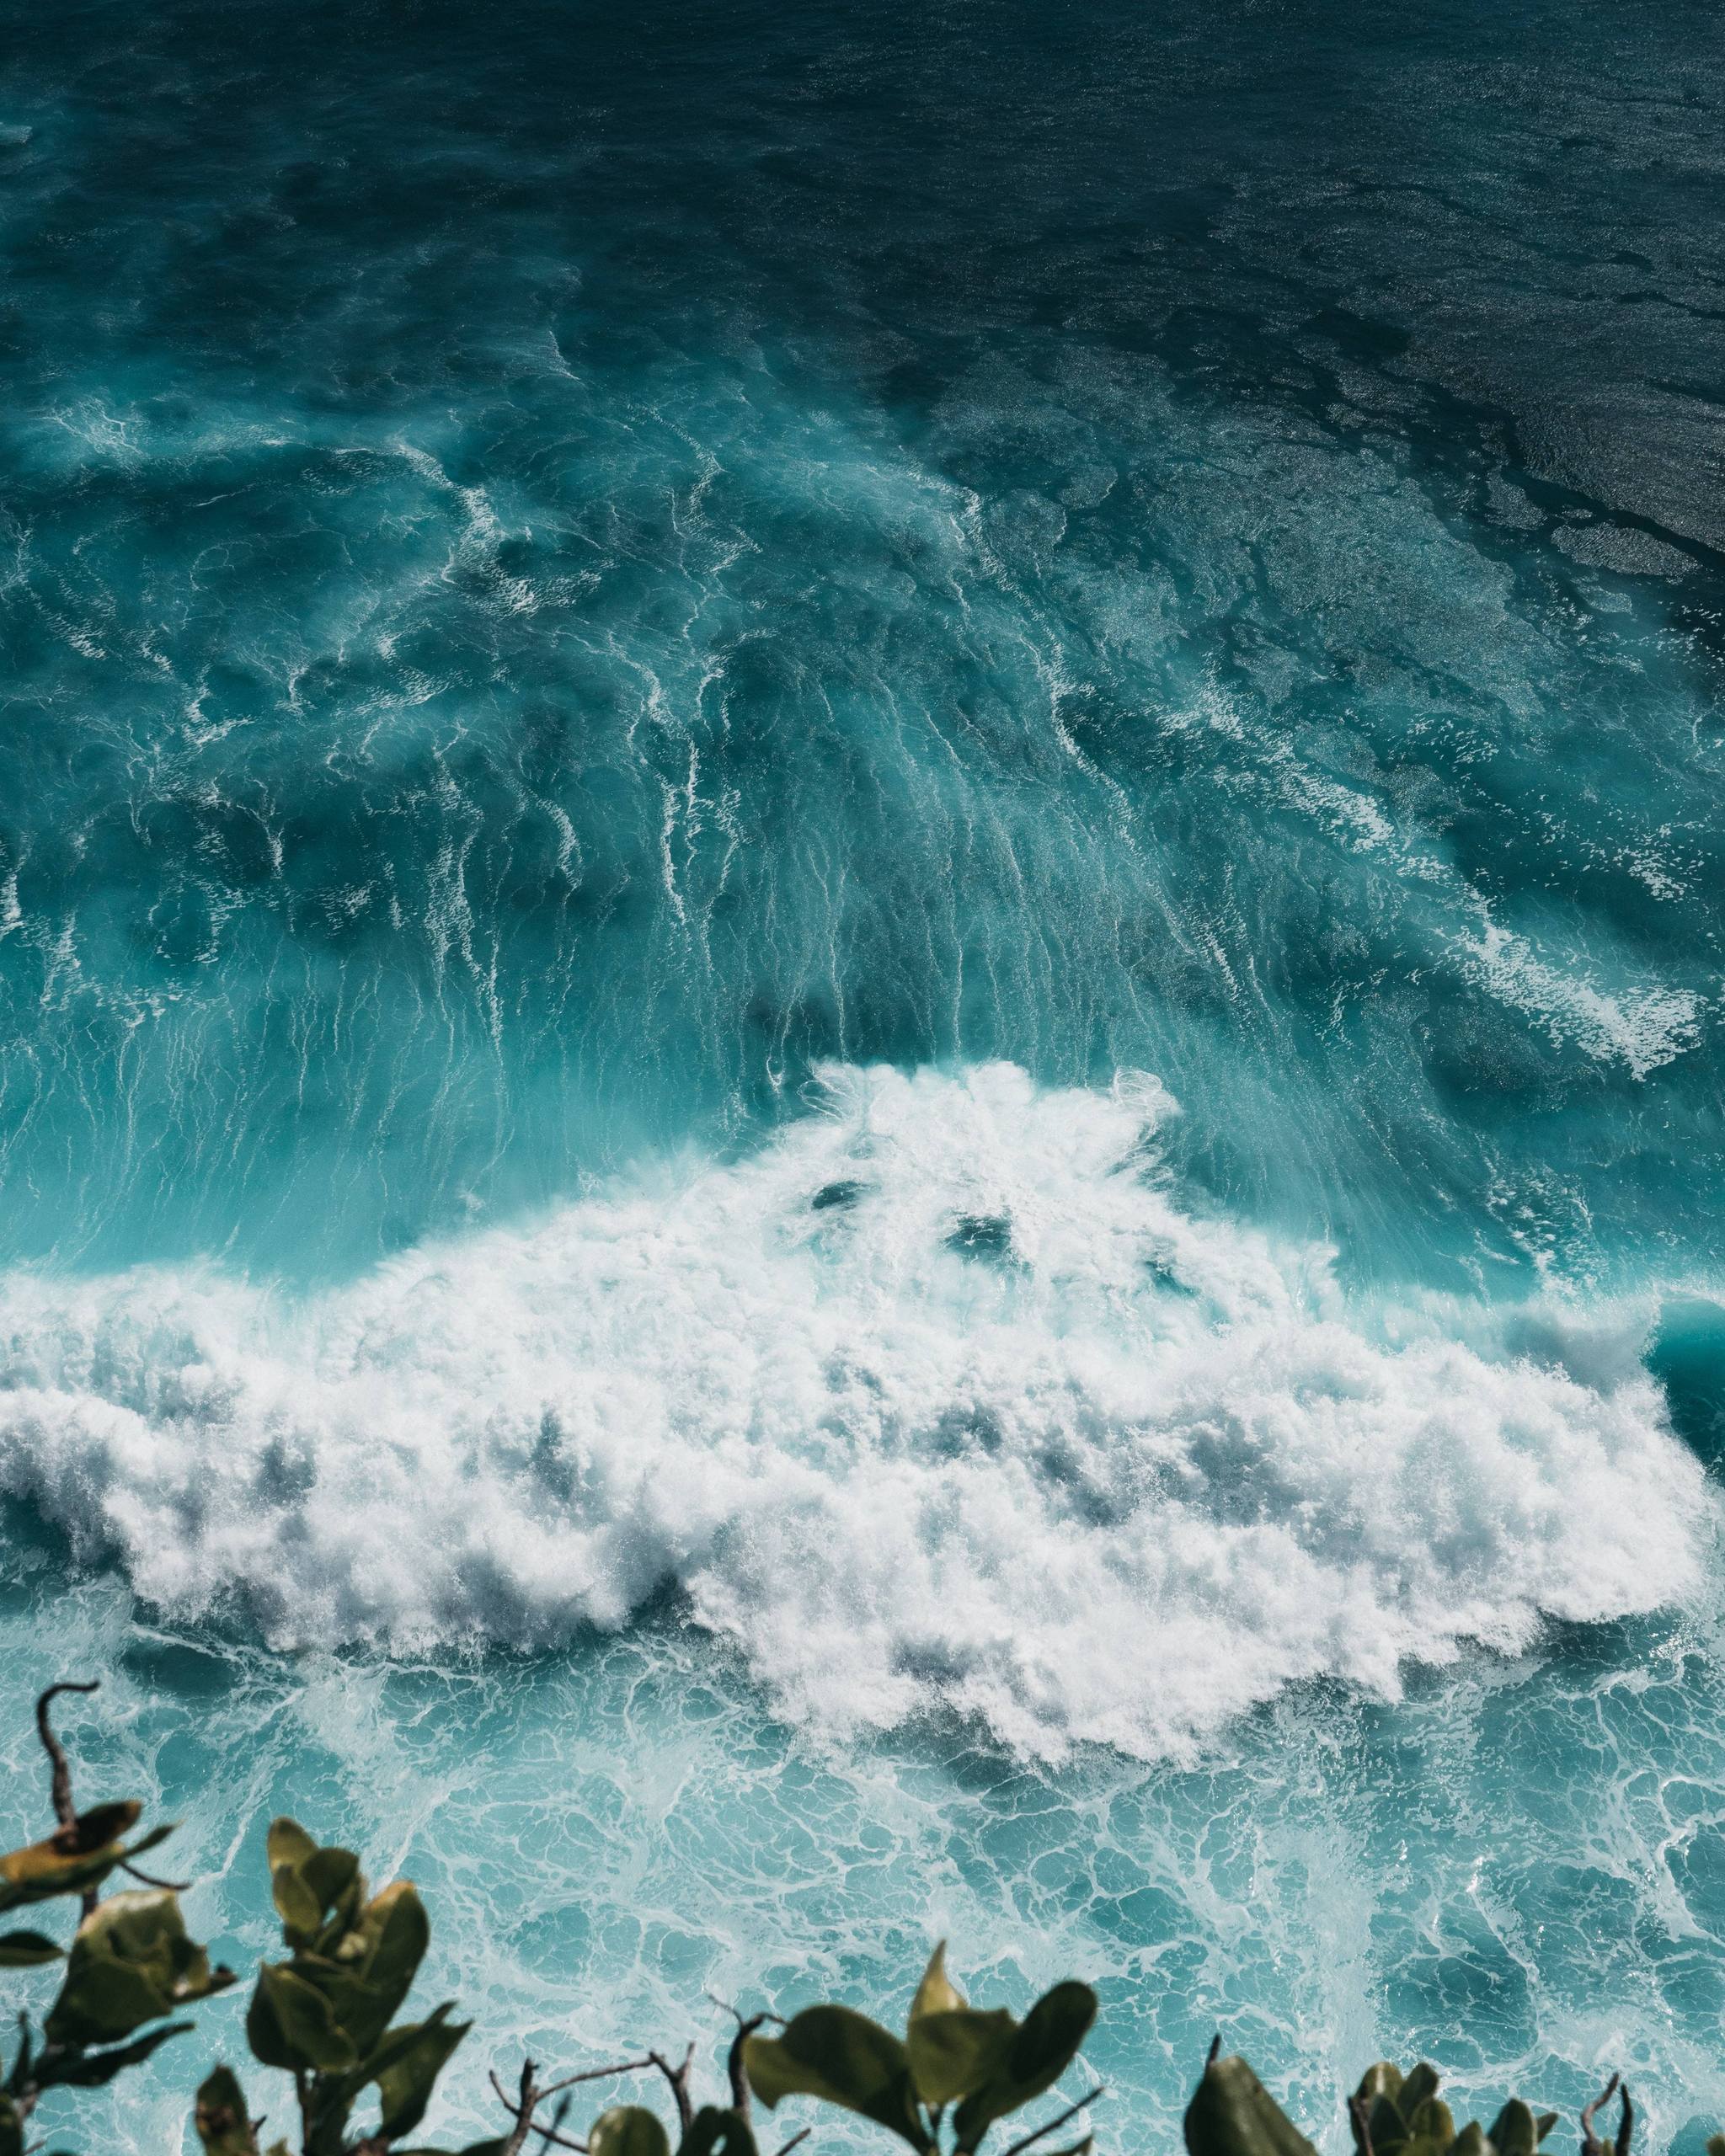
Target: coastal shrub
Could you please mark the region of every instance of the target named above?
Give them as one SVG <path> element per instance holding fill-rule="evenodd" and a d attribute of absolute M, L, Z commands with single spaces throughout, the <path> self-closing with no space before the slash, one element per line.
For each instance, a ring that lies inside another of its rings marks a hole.
<path fill-rule="evenodd" d="M 1050 2092 L 1077 2057 L 1097 2012 L 1095 1993 L 1077 1981 L 1056 1983 L 1021 2020 L 1004 2007 L 974 2008 L 951 1979 L 938 1945 L 921 1979 L 901 2036 L 846 2005 L 817 2004 L 792 2016 L 734 2015 L 722 2102 L 698 2105 L 693 2089 L 694 2046 L 675 2065 L 663 2051 L 543 2079 L 526 2060 L 512 2089 L 490 2079 L 507 2122 L 501 2133 L 451 2153 L 414 2142 L 439 2079 L 469 2030 L 449 2000 L 416 2015 L 408 2002 L 430 1941 L 430 1920 L 413 1885 L 397 1880 L 372 1894 L 355 1857 L 282 1817 L 269 1827 L 264 1853 L 286 1954 L 257 1970 L 243 2026 L 254 2065 L 290 2078 L 268 2109 L 297 2115 L 293 2136 L 263 2141 L 247 2082 L 224 2063 L 197 2089 L 192 2120 L 203 2156 L 521 2156 L 523 2150 L 574 2149 L 585 2155 L 787 2156 L 814 2130 L 806 2124 L 768 2149 L 757 2140 L 758 2111 L 804 2097 L 869 2120 L 924 2156 L 975 2156 L 994 2130 Z M 27 2127 L 45 2095 L 104 2087 L 193 2026 L 182 2012 L 239 1981 L 187 1934 L 174 1883 L 138 1864 L 174 1830 L 161 1824 L 132 1838 L 142 1806 L 128 1800 L 77 1811 L 69 1762 L 51 1726 L 54 1699 L 95 1686 L 59 1684 L 42 1694 L 36 1710 L 56 1826 L 46 1838 L 0 1857 L 0 1921 L 28 1910 L 29 1921 L 0 1932 L 0 1971 L 63 1966 L 58 1993 L 39 2023 L 18 2011 L 16 2050 L 0 2059 L 0 2156 L 27 2156 Z M 1537 2156 L 1559 2118 L 1512 2099 L 1488 2127 L 1455 2125 L 1430 2065 L 1370 2067 L 1346 2105 L 1357 2156 Z M 1189 2156 L 1316 2156 L 1312 2144 L 1275 2103 L 1244 2058 L 1221 2056 L 1217 2040 L 1184 2117 Z M 1098 2084 L 1001 2147 L 997 2156 L 1091 2156 L 1089 2113 L 1107 2092 Z M 579 2134 L 569 2129 L 579 2089 L 638 2074 L 655 2075 L 668 2094 L 676 2132 L 644 2104 L 613 2103 Z M 1581 2116 L 1581 2156 L 1630 2156 L 1635 2112 L 1616 2077 Z M 79 1919 L 67 1945 L 36 1928 L 40 1904 L 77 1900 Z M 1619 2107 L 1615 2136 L 1597 2134 L 1594 2121 L 1615 2095 Z M 116 1874 L 136 1882 L 104 1896 Z M 1725 2156 L 1725 2137 L 1715 2137 L 1707 2156 Z"/>

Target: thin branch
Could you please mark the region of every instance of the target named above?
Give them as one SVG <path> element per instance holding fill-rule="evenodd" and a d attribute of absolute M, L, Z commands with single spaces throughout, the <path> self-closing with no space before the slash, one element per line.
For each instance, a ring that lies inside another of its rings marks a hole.
<path fill-rule="evenodd" d="M 780 2017 L 761 2011 L 745 2018 L 735 2006 L 709 1992 L 705 1995 L 716 2005 L 732 2016 L 737 2026 L 729 2051 L 727 2066 L 733 2108 L 746 2122 L 750 2116 L 751 2096 L 744 2064 L 744 2047 L 748 2038 L 769 2020 L 782 2025 Z"/>
<path fill-rule="evenodd" d="M 1594 2120 L 1598 2111 L 1606 2105 L 1620 2087 L 1620 2076 L 1614 2072 L 1600 2095 L 1583 2110 L 1580 2117 L 1583 2136 L 1583 2156 L 1603 2156 L 1602 2145 L 1594 2132 Z"/>
<path fill-rule="evenodd" d="M 526 2122 L 529 2131 L 542 2137 L 546 2144 L 568 2150 L 579 2152 L 579 2156 L 586 2156 L 588 2143 L 563 2135 L 553 2127 L 530 2121 Z"/>
<path fill-rule="evenodd" d="M 67 1753 L 51 1728 L 48 1710 L 54 1699 L 66 1694 L 88 1694 L 99 1689 L 99 1681 L 80 1683 L 61 1679 L 44 1690 L 36 1702 L 35 1716 L 39 1735 L 51 1764 L 52 1803 L 57 1822 L 62 1828 L 73 1825 L 77 1816 L 72 1794 L 70 1764 Z"/>
<path fill-rule="evenodd" d="M 813 2132 L 812 2127 L 804 2127 L 785 2142 L 776 2153 L 776 2156 L 789 2156 L 789 2152 L 793 2150 Z"/>
<path fill-rule="evenodd" d="M 547 2085 L 538 2092 L 542 2099 L 580 2084 L 617 2074 L 644 2070 L 657 2063 L 650 2055 L 642 2058 L 570 2074 Z"/>
<path fill-rule="evenodd" d="M 1017 2156 L 1060 2128 L 1107 2094 L 1106 2084 L 1098 2083 L 1087 2095 L 1041 2127 L 1023 2137 L 1002 2153 L 1002 2156 Z"/>
<path fill-rule="evenodd" d="M 192 1882 L 179 1882 L 163 1879 L 146 1870 L 127 1860 L 122 1860 L 120 1868 L 150 1886 L 174 1892 L 189 1892 L 191 1889 Z"/>
<path fill-rule="evenodd" d="M 501 2145 L 503 2156 L 519 2156 L 530 2133 L 539 2136 L 545 2145 L 576 2152 L 578 2156 L 587 2156 L 587 2143 L 564 2136 L 558 2130 L 569 2109 L 569 2099 L 558 2106 L 550 2127 L 537 2121 L 533 2114 L 553 2089 L 537 2086 L 535 2081 L 536 2064 L 530 2060 L 523 2062 L 518 2100 L 511 2101 L 493 2069 L 487 2075 L 500 2104 L 515 2122 L 511 2132 Z M 589 2077 L 570 2077 L 575 2081 Z M 553 2087 L 568 2086 L 565 2082 Z"/>
<path fill-rule="evenodd" d="M 51 1801 L 60 1829 L 74 1829 L 77 1817 L 68 1756 L 51 1728 L 48 1709 L 56 1697 L 65 1694 L 89 1694 L 100 1689 L 99 1680 L 80 1683 L 63 1679 L 48 1687 L 37 1699 L 35 1714 L 38 1732 L 50 1761 Z M 80 1919 L 87 1919 L 98 1906 L 99 1889 L 93 1883 L 80 1897 Z"/>
<path fill-rule="evenodd" d="M 690 2089 L 690 2078 L 697 2046 L 692 2041 L 680 2067 L 674 2070 L 662 2055 L 655 2052 L 649 2054 L 650 2063 L 660 2069 L 670 2087 L 676 2104 L 681 2133 L 686 2137 L 692 2124 L 694 2113 Z"/>
<path fill-rule="evenodd" d="M 1215 2064 L 1220 2051 L 1221 2042 L 1221 2036 L 1220 2031 L 1214 2035 L 1206 2054 L 1205 2063 L 1206 2070 Z"/>
<path fill-rule="evenodd" d="M 489 2078 L 500 2103 L 515 2122 L 503 2145 L 502 2156 L 519 2156 L 526 2139 L 535 2102 L 534 2081 L 535 2063 L 525 2060 L 521 2074 L 519 2105 L 511 2103 L 494 2071 L 488 2069 Z"/>

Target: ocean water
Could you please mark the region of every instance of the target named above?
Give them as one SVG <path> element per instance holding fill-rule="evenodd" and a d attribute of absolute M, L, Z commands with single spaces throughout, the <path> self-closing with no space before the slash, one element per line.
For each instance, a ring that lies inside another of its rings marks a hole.
<path fill-rule="evenodd" d="M 62 1714 L 87 1793 L 145 1793 L 174 1817 L 193 1916 L 235 1961 L 267 1945 L 261 1825 L 281 1808 L 426 1889 L 436 1930 L 428 1988 L 477 2015 L 434 2127 L 479 2131 L 485 2068 L 724 2036 L 708 1998 L 900 2009 L 935 1935 L 977 1991 L 1018 2005 L 1065 1973 L 1097 1984 L 1103 2147 L 1165 2148 L 1215 2030 L 1338 2149 L 1338 2088 L 1372 2057 L 1430 2053 L 1482 2110 L 1513 2089 L 1569 2111 L 1623 2067 L 1663 2149 L 1725 2122 L 1725 1763 L 1718 1465 L 1724 1455 L 1725 32 L 1701 5 L 1115 4 L 367 6 L 75 3 L 6 13 L 0 117 L 0 1829 L 38 1828 L 46 1798 L 27 1709 L 55 1676 L 103 1678 Z M 187 2090 L 243 2039 L 229 2000 L 86 2134 L 124 2156 L 187 2147 Z"/>

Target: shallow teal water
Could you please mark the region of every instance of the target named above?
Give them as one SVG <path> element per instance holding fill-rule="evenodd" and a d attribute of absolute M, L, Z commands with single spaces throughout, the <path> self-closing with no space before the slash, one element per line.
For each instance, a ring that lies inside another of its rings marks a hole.
<path fill-rule="evenodd" d="M 1163 2141 L 1217 2025 L 1316 2120 L 1365 2057 L 1429 2048 L 1487 2103 L 1513 2082 L 1565 2106 L 1627 2061 L 1664 2144 L 1722 2115 L 1716 1458 L 1722 1425 L 1720 412 L 1719 29 L 1704 10 L 1261 10 L 585 11 L 365 14 L 100 4 L 46 24 L 14 13 L 0 135 L 7 419 L 0 433 L 0 1470 L 4 1727 L 51 1674 L 103 1673 L 83 1756 L 181 1808 L 208 1923 L 256 1947 L 259 1822 L 283 1803 L 435 1889 L 441 1954 L 494 2058 L 709 2029 L 702 1989 L 891 2000 L 936 1930 L 1017 1998 L 1069 1969 L 1099 1981 L 1119 2145 Z M 163 2064 L 116 2148 L 174 2148 L 190 2069 Z"/>

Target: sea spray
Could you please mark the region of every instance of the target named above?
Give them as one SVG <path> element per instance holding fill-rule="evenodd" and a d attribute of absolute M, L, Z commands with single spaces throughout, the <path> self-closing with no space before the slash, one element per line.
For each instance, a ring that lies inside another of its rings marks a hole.
<path fill-rule="evenodd" d="M 241 1610 L 278 1647 L 374 1642 L 404 1653 L 486 1641 L 529 1647 L 622 1624 L 669 1580 L 701 1624 L 732 1639 L 786 1711 L 833 1732 L 889 1724 L 942 1705 L 975 1716 L 1002 1742 L 1054 1756 L 1076 1740 L 1176 1755 L 1290 1681 L 1332 1676 L 1394 1698 L 1404 1663 L 1450 1662 L 1465 1640 L 1519 1652 L 1547 1618 L 1599 1620 L 1653 1609 L 1690 1593 L 1712 1501 L 1632 1349 L 1586 1383 L 1471 1315 L 1354 1308 L 1333 1281 L 1330 1255 L 1182 1208 L 1156 1154 L 1173 1103 L 1153 1078 L 1123 1078 L 1111 1091 L 1040 1091 L 1011 1065 L 948 1075 L 828 1067 L 806 1113 L 740 1161 L 679 1161 L 526 1225 L 417 1251 L 369 1278 L 300 1303 L 212 1274 L 147 1273 L 78 1283 L 13 1279 L 0 1305 L 10 1385 L 0 1399 L 0 1485 L 35 1503 L 91 1560 L 112 1554 L 142 1597 L 178 1618 Z"/>

